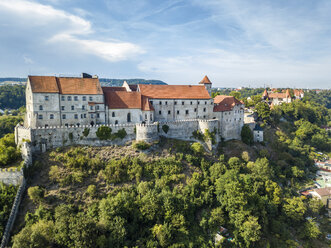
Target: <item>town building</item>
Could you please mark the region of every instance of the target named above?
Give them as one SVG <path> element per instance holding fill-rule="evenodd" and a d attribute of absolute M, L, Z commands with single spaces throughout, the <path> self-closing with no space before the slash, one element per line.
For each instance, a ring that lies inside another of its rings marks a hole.
<path fill-rule="evenodd" d="M 230 96 L 219 95 L 214 98 L 214 108 L 213 106 L 214 118 L 219 119 L 219 128 L 221 135 L 225 140 L 232 139 L 240 139 L 242 126 L 244 125 L 244 103 L 236 99 L 234 96 Z"/>
<path fill-rule="evenodd" d="M 271 106 L 274 106 L 279 105 L 283 103 L 289 103 L 293 100 L 292 99 L 288 88 L 285 92 L 268 92 L 266 88 L 262 95 L 262 99 L 266 102 Z"/>
<path fill-rule="evenodd" d="M 264 134 L 263 130 L 259 124 L 256 124 L 254 129 L 253 130 L 253 136 L 254 142 L 263 142 L 264 138 L 263 139 L 263 134 Z"/>

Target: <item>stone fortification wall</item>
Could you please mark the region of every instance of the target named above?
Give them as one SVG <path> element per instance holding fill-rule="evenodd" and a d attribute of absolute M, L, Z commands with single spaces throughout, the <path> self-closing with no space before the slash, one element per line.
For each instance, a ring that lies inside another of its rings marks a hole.
<path fill-rule="evenodd" d="M 0 181 L 6 184 L 12 184 L 16 185 L 20 184 L 12 207 L 10 215 L 5 228 L 1 243 L 0 248 L 5 248 L 9 240 L 11 231 L 15 221 L 19 208 L 20 203 L 26 187 L 26 181 L 23 174 L 23 169 L 18 170 L 18 169 L 15 170 L 1 169 L 0 174 Z M 32 164 L 32 154 L 30 144 L 24 141 L 21 146 L 21 150 L 24 161 L 24 165 L 28 167 Z"/>
<path fill-rule="evenodd" d="M 3 168 L 5 169 L 0 169 L 0 182 L 1 182 L 7 185 L 14 185 L 16 186 L 21 184 L 23 177 L 23 171 L 19 169 L 15 168 Z"/>
<path fill-rule="evenodd" d="M 198 130 L 199 128 L 198 121 L 197 119 L 193 119 L 191 120 L 183 120 L 164 122 L 160 122 L 159 125 L 159 134 L 165 137 L 170 138 L 185 140 L 192 140 L 192 132 Z M 163 128 L 161 128 L 165 125 L 169 127 L 168 133 L 164 132 Z"/>
<path fill-rule="evenodd" d="M 136 127 L 136 140 L 139 141 L 144 140 L 142 141 L 151 142 L 159 139 L 158 128 L 158 124 L 156 123 L 152 123 L 154 124 L 137 124 Z"/>

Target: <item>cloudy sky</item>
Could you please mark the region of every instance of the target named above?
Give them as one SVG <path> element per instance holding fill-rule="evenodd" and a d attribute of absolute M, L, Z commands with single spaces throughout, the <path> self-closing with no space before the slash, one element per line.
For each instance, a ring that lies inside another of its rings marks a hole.
<path fill-rule="evenodd" d="M 136 78 L 159 79 L 171 84 L 192 84 L 201 80 L 206 73 L 216 87 L 226 87 L 271 85 L 275 87 L 331 88 L 331 0 L 183 0 L 18 0 L 0 0 L 0 77 L 36 75 L 79 75 L 82 71 L 108 78 Z"/>

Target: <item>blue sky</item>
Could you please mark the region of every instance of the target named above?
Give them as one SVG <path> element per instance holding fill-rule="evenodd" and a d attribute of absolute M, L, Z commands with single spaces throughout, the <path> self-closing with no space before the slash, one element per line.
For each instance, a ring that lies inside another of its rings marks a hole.
<path fill-rule="evenodd" d="M 258 86 L 268 85 L 274 87 L 331 88 L 331 0 L 189 0 L 185 1 L 175 0 L 134 0 L 0 0 L 0 77 L 36 75 L 79 75 L 82 71 L 108 78 L 136 78 L 159 79 L 171 84 L 193 84 L 198 82 L 207 74 L 216 87 Z"/>

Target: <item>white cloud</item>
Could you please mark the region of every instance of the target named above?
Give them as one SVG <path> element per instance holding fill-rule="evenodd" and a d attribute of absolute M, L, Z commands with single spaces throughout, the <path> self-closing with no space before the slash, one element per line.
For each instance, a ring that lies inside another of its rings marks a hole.
<path fill-rule="evenodd" d="M 83 18 L 53 7 L 35 2 L 24 0 L 11 0 L 13 1 L 0 0 L 0 22 L 4 22 L 12 30 L 9 32 L 23 32 L 33 37 L 26 37 L 26 43 L 29 38 L 36 44 L 45 45 L 52 44 L 55 49 L 59 49 L 56 42 L 65 43 L 65 47 L 70 47 L 74 51 L 79 50 L 80 53 L 91 54 L 100 57 L 109 61 L 117 61 L 131 58 L 144 51 L 140 47 L 132 43 L 119 41 L 113 42 L 95 39 L 97 35 L 93 29 L 91 23 Z M 92 35 L 94 39 L 89 39 Z M 24 41 L 22 38 L 22 47 Z M 65 50 L 70 52 L 70 49 Z"/>

